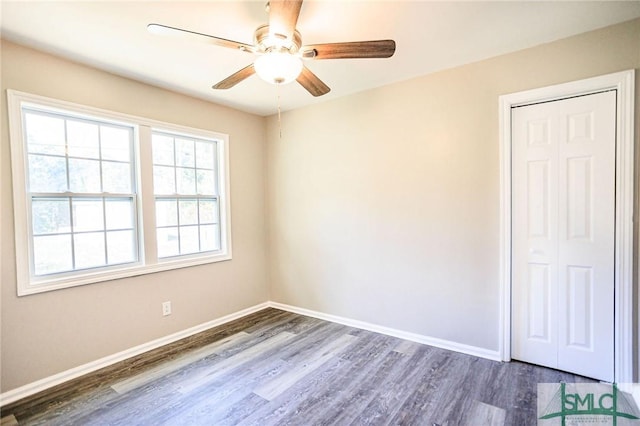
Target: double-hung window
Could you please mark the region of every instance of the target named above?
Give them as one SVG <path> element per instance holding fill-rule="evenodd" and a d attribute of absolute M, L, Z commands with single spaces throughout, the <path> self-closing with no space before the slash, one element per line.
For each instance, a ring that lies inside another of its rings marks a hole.
<path fill-rule="evenodd" d="M 154 189 L 155 198 L 158 256 L 163 258 L 200 252 L 213 251 L 220 249 L 219 214 L 219 196 L 215 177 L 216 173 L 216 141 L 182 136 L 158 131 L 154 131 L 152 136 Z"/>
<path fill-rule="evenodd" d="M 227 135 L 220 134 L 78 105 L 8 90 L 11 140 L 18 294 L 22 295 L 223 260 L 231 259 L 230 215 L 228 187 Z"/>
<path fill-rule="evenodd" d="M 139 259 L 135 217 L 137 191 L 134 176 L 133 152 L 134 126 L 70 116 L 40 109 L 34 106 L 24 106 L 22 112 L 25 133 L 28 179 L 27 201 L 31 215 L 32 275 L 36 277 L 135 262 Z"/>

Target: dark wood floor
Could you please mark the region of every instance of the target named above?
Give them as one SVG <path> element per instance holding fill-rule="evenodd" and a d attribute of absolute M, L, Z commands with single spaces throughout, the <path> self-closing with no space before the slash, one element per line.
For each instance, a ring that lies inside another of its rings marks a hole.
<path fill-rule="evenodd" d="M 536 425 L 536 387 L 538 382 L 589 381 L 570 374 L 517 362 L 499 363 L 274 309 L 262 311 L 117 364 L 2 408 L 3 425 L 15 419 L 21 425 L 367 425 Z"/>

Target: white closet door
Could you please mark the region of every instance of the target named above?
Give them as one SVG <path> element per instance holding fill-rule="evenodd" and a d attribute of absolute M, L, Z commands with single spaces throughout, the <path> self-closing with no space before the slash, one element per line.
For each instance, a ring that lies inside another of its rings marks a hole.
<path fill-rule="evenodd" d="M 513 358 L 608 381 L 613 381 L 614 291 L 615 148 L 616 91 L 608 92 L 515 108 L 512 112 L 512 186 L 513 190 L 512 245 L 512 354 Z"/>

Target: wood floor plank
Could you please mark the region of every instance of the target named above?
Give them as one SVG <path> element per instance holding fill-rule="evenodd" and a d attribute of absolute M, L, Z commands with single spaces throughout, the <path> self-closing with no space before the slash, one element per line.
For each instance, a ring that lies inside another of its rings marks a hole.
<path fill-rule="evenodd" d="M 358 337 L 346 334 L 339 337 L 331 342 L 302 363 L 293 366 L 285 373 L 275 378 L 254 390 L 255 394 L 269 401 L 280 395 L 288 389 L 294 384 L 323 365 L 330 359 L 352 344 Z"/>
<path fill-rule="evenodd" d="M 346 334 L 350 334 L 350 328 L 340 324 L 322 322 L 298 337 L 295 345 L 290 345 L 284 350 L 280 352 L 280 357 L 284 360 L 294 363 L 300 362 L 313 356 L 326 342 L 331 340 L 340 335 Z"/>
<path fill-rule="evenodd" d="M 103 406 L 111 402 L 117 393 L 109 388 L 99 388 L 94 390 L 67 400 L 53 398 L 46 410 L 32 411 L 27 418 L 28 422 L 24 421 L 23 417 L 18 417 L 20 424 L 56 426 L 59 425 L 82 424 L 82 422 L 77 420 L 94 413 L 97 407 Z"/>
<path fill-rule="evenodd" d="M 10 416 L 2 417 L 0 421 L 0 426 L 18 426 L 18 423 L 14 415 L 8 415 Z"/>
<path fill-rule="evenodd" d="M 444 373 L 447 378 L 444 392 L 441 393 L 441 397 L 430 406 L 430 410 L 438 411 L 439 415 L 434 421 L 443 423 L 450 422 L 463 423 L 469 419 L 470 413 L 479 401 L 485 401 L 484 391 L 489 383 L 488 372 L 488 365 L 493 362 L 464 354 L 455 354 L 453 357 L 452 370 L 461 373 L 457 379 L 449 377 L 449 373 Z M 468 379 L 473 376 L 473 380 Z"/>
<path fill-rule="evenodd" d="M 338 396 L 339 385 L 335 384 L 348 375 L 347 371 L 359 371 L 371 364 L 371 359 L 383 356 L 384 352 L 388 352 L 391 345 L 386 337 L 372 332 L 371 334 L 366 334 L 367 338 L 362 342 L 360 338 L 349 347 L 349 351 L 329 360 L 321 370 L 316 370 L 305 378 L 304 382 L 299 382 L 290 388 L 286 394 L 281 395 L 242 421 L 242 425 L 265 425 L 296 424 L 307 420 L 311 425 L 319 420 L 311 415 L 308 407 L 319 406 L 326 408 L 319 419 L 328 415 L 327 409 L 332 405 L 328 402 L 334 396 Z M 339 333 L 352 332 L 351 328 L 338 327 Z M 349 377 L 349 382 L 357 383 L 358 377 Z M 363 356 L 349 359 L 354 352 Z M 358 338 L 364 334 L 357 334 Z"/>
<path fill-rule="evenodd" d="M 249 416 L 242 420 L 239 425 L 246 426 L 281 425 L 286 424 L 281 420 L 286 416 L 291 414 L 298 419 L 291 424 L 301 424 L 305 421 L 310 422 L 307 424 L 313 424 L 311 419 L 299 416 L 300 411 L 298 407 L 306 401 L 314 393 L 316 389 L 321 388 L 327 383 L 329 383 L 332 375 L 351 362 L 343 359 L 340 357 L 336 357 L 329 360 L 325 365 L 323 369 L 315 371 L 307 377 L 304 384 L 300 383 L 290 388 L 286 395 L 281 395 L 266 405 L 255 411 Z"/>
<path fill-rule="evenodd" d="M 396 352 L 388 351 L 372 362 L 361 364 L 352 361 L 349 369 L 344 369 L 338 374 L 334 375 L 330 382 L 325 387 L 323 392 L 316 391 L 299 409 L 305 418 L 318 419 L 318 424 L 337 425 L 360 424 L 374 424 L 368 423 L 371 419 L 356 421 L 370 403 L 385 386 L 385 383 L 401 369 L 403 364 L 403 356 Z"/>
<path fill-rule="evenodd" d="M 3 412 L 14 413 L 19 420 L 39 415 L 50 409 L 53 400 L 56 406 L 74 404 L 77 399 L 81 399 L 92 392 L 97 391 L 113 382 L 151 368 L 180 354 L 184 351 L 207 344 L 257 325 L 263 326 L 268 323 L 273 316 L 279 315 L 284 311 L 268 308 L 225 324 L 183 339 L 120 362 L 87 375 L 61 384 L 24 399 L 15 402 L 2 407 Z"/>
<path fill-rule="evenodd" d="M 192 417 L 193 421 L 188 421 L 187 424 L 199 425 L 203 424 L 221 426 L 233 426 L 237 424 L 252 413 L 257 409 L 268 404 L 268 401 L 253 393 L 248 393 L 243 399 L 239 400 L 234 404 L 222 411 L 218 410 L 208 413 L 203 417 Z M 172 426 L 176 423 L 167 423 L 167 426 Z M 186 419 L 189 420 L 188 416 Z"/>
<path fill-rule="evenodd" d="M 390 422 L 392 424 L 425 424 L 428 422 L 439 424 L 444 424 L 441 419 L 439 423 L 435 420 L 443 416 L 433 405 L 444 398 L 447 393 L 446 390 L 450 385 L 448 380 L 459 381 L 459 376 L 457 371 L 450 377 L 446 374 L 454 371 L 451 367 L 453 360 L 453 353 L 446 351 L 435 349 L 425 364 L 421 365 L 417 373 L 419 378 L 410 390 L 410 394 L 398 409 Z M 448 401 L 441 401 L 445 403 Z"/>
<path fill-rule="evenodd" d="M 304 322 L 304 318 L 290 312 L 278 311 L 269 317 L 268 321 L 265 321 L 261 323 L 257 323 L 243 331 L 253 335 L 256 338 L 264 337 L 264 338 L 272 336 L 283 331 L 287 331 L 295 334 L 291 329 L 295 327 L 299 322 Z"/>
<path fill-rule="evenodd" d="M 112 389 L 121 394 L 128 392 L 152 381 L 158 379 L 182 368 L 198 360 L 206 357 L 212 354 L 217 354 L 229 347 L 252 336 L 245 332 L 240 332 L 195 350 L 186 353 L 182 356 L 171 361 L 157 366 L 150 370 L 123 380 L 111 385 Z"/>
<path fill-rule="evenodd" d="M 219 375 L 227 373 L 229 369 L 237 369 L 256 358 L 264 355 L 264 353 L 278 348 L 294 337 L 294 334 L 287 332 L 282 332 L 231 356 L 211 365 L 209 369 L 197 377 L 191 377 L 190 381 L 179 386 L 178 391 L 184 394 L 188 393 L 199 387 L 204 386 L 216 379 Z"/>
<path fill-rule="evenodd" d="M 483 403 L 475 400 L 474 403 L 461 425 L 462 426 L 505 426 L 506 410 L 495 406 Z"/>
<path fill-rule="evenodd" d="M 2 424 L 45 425 L 239 425 L 458 425 L 469 426 L 536 425 L 537 383 L 594 382 L 590 379 L 518 362 L 500 363 L 275 309 L 268 308 L 127 360 L 1 408 Z"/>
<path fill-rule="evenodd" d="M 442 352 L 425 346 L 417 349 L 410 357 L 401 353 L 399 368 L 392 379 L 380 385 L 379 390 L 375 396 L 363 410 L 353 419 L 352 424 L 386 424 L 390 419 L 394 418 L 405 402 L 411 395 L 413 391 L 423 379 L 428 370 L 430 371 L 432 363 L 432 358 L 442 354 Z"/>
<path fill-rule="evenodd" d="M 344 413 L 343 407 L 347 407 L 347 412 L 352 412 L 360 396 L 358 392 L 362 379 L 370 376 L 396 343 L 392 338 L 374 333 L 368 334 L 358 334 L 359 339 L 351 346 L 349 351 L 339 356 L 339 361 L 333 360 L 328 364 L 333 366 L 309 376 L 305 382 L 296 384 L 288 393 L 275 399 L 270 406 L 265 407 L 267 411 L 255 414 L 255 418 L 265 417 L 273 424 L 296 424 L 300 419 L 304 419 L 314 424 L 323 424 L 334 421 L 332 413 Z M 348 355 L 355 353 L 362 355 L 354 358 Z M 339 418 L 335 424 L 339 424 L 345 419 Z M 364 341 L 360 337 L 365 337 Z"/>
<path fill-rule="evenodd" d="M 220 421 L 226 422 L 230 413 L 239 411 L 234 405 L 239 401 L 247 398 L 247 393 L 264 383 L 277 376 L 291 364 L 280 358 L 288 358 L 288 354 L 299 353 L 299 346 L 307 346 L 310 337 L 312 342 L 321 341 L 335 337 L 329 330 L 333 329 L 333 324 L 301 316 L 293 324 L 292 330 L 306 329 L 304 335 L 294 337 L 276 352 L 253 359 L 248 368 L 237 370 L 220 375 L 203 390 L 196 389 L 192 392 L 184 396 L 193 407 L 187 406 L 177 410 L 171 407 L 159 416 L 162 418 L 193 417 L 195 412 L 206 414 L 207 424 L 216 424 Z M 215 404 L 211 404 L 211 395 L 215 395 Z M 189 380 L 189 376 L 185 376 L 183 380 Z M 260 334 L 258 329 L 253 332 Z"/>
<path fill-rule="evenodd" d="M 261 358 L 254 361 L 250 367 L 221 375 L 203 387 L 195 388 L 192 392 L 185 394 L 174 404 L 166 406 L 160 411 L 153 414 L 153 418 L 164 419 L 179 419 L 185 417 L 192 417 L 197 413 L 206 414 L 207 423 L 213 424 L 214 419 L 227 417 L 230 411 L 238 411 L 235 405 L 252 393 L 252 389 L 287 368 L 287 362 L 278 359 L 268 358 Z M 190 375 L 185 375 L 181 378 L 185 383 L 190 380 Z"/>
<path fill-rule="evenodd" d="M 206 353 L 200 353 L 195 356 L 186 355 L 187 358 L 192 358 L 190 364 L 181 369 L 171 368 L 166 368 L 166 376 L 157 377 L 152 370 L 150 380 L 144 380 L 144 386 L 136 388 L 135 396 L 113 400 L 101 410 L 95 413 L 91 423 L 95 420 L 97 424 L 106 423 L 110 424 L 125 423 L 129 413 L 135 413 L 137 419 L 148 419 L 143 424 L 155 424 L 158 420 L 158 416 L 154 414 L 149 417 L 149 412 L 153 413 L 165 411 L 163 407 L 171 407 L 171 411 L 184 411 L 194 405 L 194 400 L 188 401 L 184 399 L 184 394 L 177 392 L 182 390 L 182 383 L 186 386 L 193 386 L 195 382 L 193 378 L 198 379 L 209 376 L 210 380 L 218 370 L 224 371 L 226 359 L 211 355 L 221 351 L 233 343 L 242 344 L 251 335 L 242 332 L 225 339 L 220 340 L 208 346 L 208 360 Z M 270 340 L 264 340 L 254 348 L 254 352 L 258 352 L 268 346 L 289 337 L 287 333 Z M 234 357 L 233 360 L 238 361 L 252 354 L 250 350 Z M 138 407 L 146 407 L 155 407 L 148 411 L 138 411 Z M 211 363 L 214 358 L 220 359 L 219 363 L 215 362 Z M 84 421 L 89 423 L 89 419 Z M 113 409 L 117 406 L 118 410 Z"/>
<path fill-rule="evenodd" d="M 443 365 L 438 373 L 430 377 L 434 378 L 433 385 L 437 387 L 437 392 L 430 392 L 431 397 L 437 394 L 438 398 L 430 398 L 428 406 L 422 405 L 420 410 L 414 410 L 409 418 L 413 421 L 432 421 L 438 424 L 459 423 L 471 408 L 473 404 L 473 399 L 479 396 L 477 392 L 483 383 L 482 377 L 472 380 L 468 379 L 481 370 L 477 366 L 478 358 L 464 354 L 452 353 L 448 355 L 451 362 Z"/>
<path fill-rule="evenodd" d="M 398 344 L 394 349 L 394 351 L 407 355 L 412 355 L 421 345 L 421 344 L 414 342 L 406 340 L 401 340 Z"/>

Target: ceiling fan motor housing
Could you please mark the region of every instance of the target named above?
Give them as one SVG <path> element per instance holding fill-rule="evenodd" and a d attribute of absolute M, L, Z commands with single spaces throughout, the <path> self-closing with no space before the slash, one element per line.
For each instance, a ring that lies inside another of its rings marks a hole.
<path fill-rule="evenodd" d="M 256 29 L 254 36 L 254 44 L 258 47 L 258 51 L 263 53 L 276 50 L 280 51 L 285 50 L 293 54 L 298 52 L 302 44 L 300 32 L 296 30 L 294 30 L 292 39 L 288 39 L 285 35 L 270 32 L 270 25 L 262 25 Z"/>

